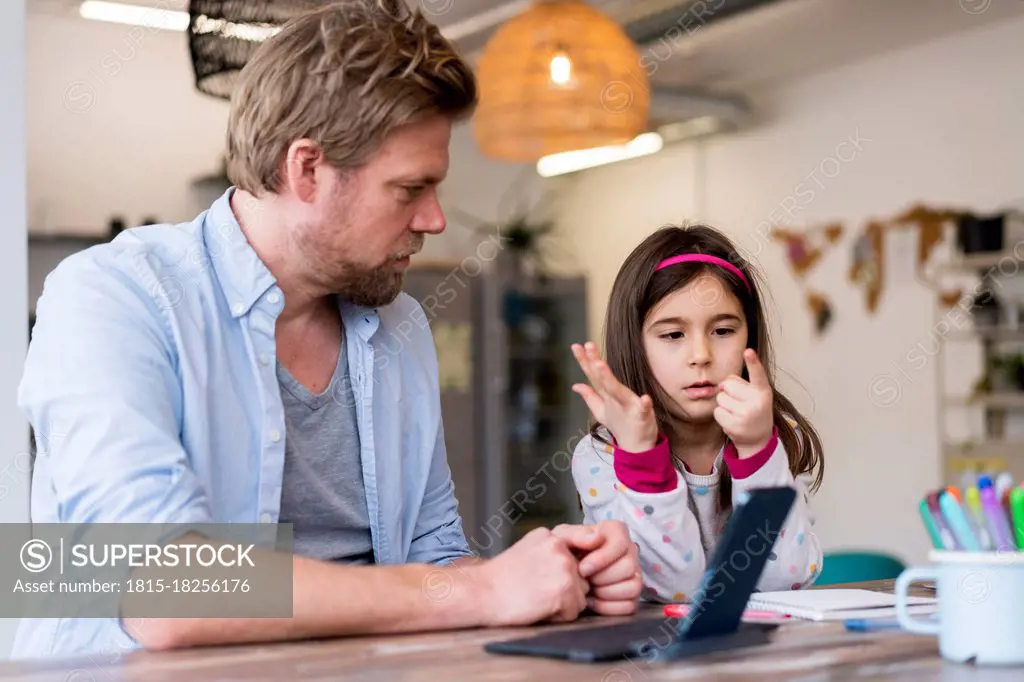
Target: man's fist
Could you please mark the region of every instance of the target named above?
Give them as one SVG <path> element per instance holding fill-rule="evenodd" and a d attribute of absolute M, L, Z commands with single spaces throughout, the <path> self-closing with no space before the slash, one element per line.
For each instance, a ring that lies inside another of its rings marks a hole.
<path fill-rule="evenodd" d="M 477 574 L 482 583 L 484 600 L 480 607 L 486 611 L 485 624 L 489 626 L 522 626 L 549 619 L 554 622 L 574 621 L 586 607 L 589 584 L 580 573 L 578 561 L 565 541 L 546 528 L 538 528 L 529 533 L 503 553 L 478 567 Z"/>
<path fill-rule="evenodd" d="M 565 540 L 571 549 L 580 557 L 580 574 L 587 579 L 591 587 L 591 594 L 587 601 L 588 606 L 597 613 L 603 615 L 629 615 L 635 612 L 643 584 L 639 566 L 637 545 L 632 541 L 626 525 L 619 521 L 603 521 L 594 525 L 560 525 L 553 530 L 553 534 Z"/>

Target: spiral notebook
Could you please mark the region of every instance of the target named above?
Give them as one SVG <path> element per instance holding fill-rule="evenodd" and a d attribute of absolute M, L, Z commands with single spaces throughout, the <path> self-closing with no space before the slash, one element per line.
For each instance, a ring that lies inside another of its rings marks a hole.
<path fill-rule="evenodd" d="M 890 618 L 896 616 L 895 597 L 891 594 L 862 589 L 820 589 L 754 593 L 748 601 L 747 608 L 786 614 L 792 617 L 815 621 L 875 618 Z M 930 597 L 908 597 L 908 611 L 912 614 L 928 614 L 937 611 L 937 599 Z"/>

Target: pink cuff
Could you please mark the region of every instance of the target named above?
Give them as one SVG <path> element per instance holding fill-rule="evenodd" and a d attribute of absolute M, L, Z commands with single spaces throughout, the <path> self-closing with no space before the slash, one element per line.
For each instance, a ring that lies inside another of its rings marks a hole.
<path fill-rule="evenodd" d="M 644 493 L 660 493 L 675 490 L 678 484 L 676 471 L 673 465 L 668 439 L 659 433 L 659 439 L 653 448 L 645 452 L 635 453 L 620 449 L 613 439 L 613 462 L 615 474 L 620 482 L 633 491 Z"/>
<path fill-rule="evenodd" d="M 777 427 L 773 426 L 772 434 L 765 447 L 752 456 L 740 459 L 736 446 L 730 441 L 723 450 L 723 459 L 729 470 L 732 479 L 742 479 L 750 477 L 764 466 L 770 459 L 778 444 L 778 432 Z"/>

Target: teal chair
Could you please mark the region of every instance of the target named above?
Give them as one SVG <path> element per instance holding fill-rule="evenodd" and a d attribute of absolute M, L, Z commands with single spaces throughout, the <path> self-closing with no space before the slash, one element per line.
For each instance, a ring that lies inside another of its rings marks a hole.
<path fill-rule="evenodd" d="M 813 585 L 820 586 L 873 580 L 894 579 L 907 567 L 900 559 L 882 552 L 867 551 L 834 551 L 824 553 L 823 570 Z"/>

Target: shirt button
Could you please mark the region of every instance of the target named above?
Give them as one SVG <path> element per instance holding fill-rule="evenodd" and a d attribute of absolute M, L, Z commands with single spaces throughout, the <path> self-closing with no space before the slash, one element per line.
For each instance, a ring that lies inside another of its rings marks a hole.
<path fill-rule="evenodd" d="M 276 442 L 280 441 L 281 437 L 280 431 L 276 429 L 272 429 L 269 433 L 269 437 L 272 442 Z"/>
<path fill-rule="evenodd" d="M 239 315 L 243 314 L 244 308 L 241 303 L 237 303 L 232 306 L 232 310 L 234 314 Z"/>
<path fill-rule="evenodd" d="M 266 512 L 261 515 L 260 519 L 262 523 L 271 523 L 272 521 L 272 517 L 268 512 L 267 514 Z"/>
<path fill-rule="evenodd" d="M 280 296 L 275 292 L 271 293 L 270 293 L 268 297 L 268 301 L 273 304 L 277 304 L 280 300 Z"/>
<path fill-rule="evenodd" d="M 259 362 L 263 365 L 268 365 L 269 363 L 269 356 L 265 353 L 261 353 L 259 356 Z"/>

